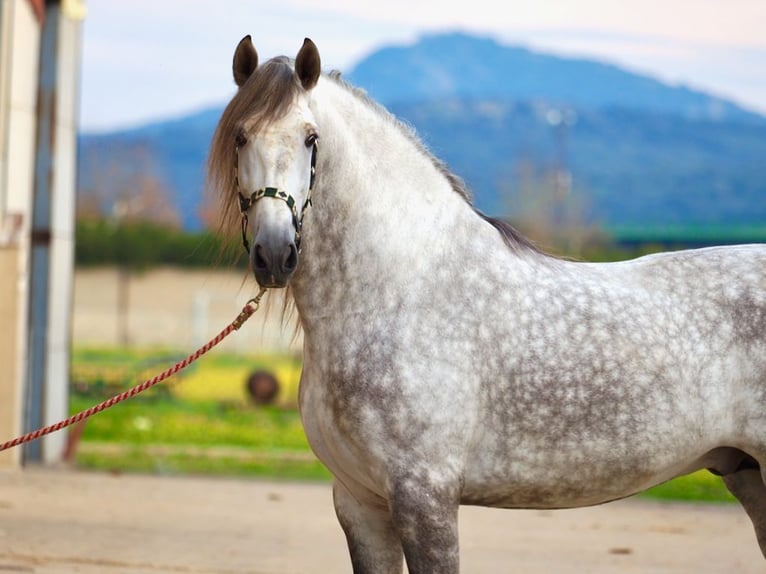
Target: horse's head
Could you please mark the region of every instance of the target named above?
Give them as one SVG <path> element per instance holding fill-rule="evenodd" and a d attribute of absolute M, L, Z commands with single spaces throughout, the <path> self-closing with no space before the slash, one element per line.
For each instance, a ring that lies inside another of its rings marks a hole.
<path fill-rule="evenodd" d="M 233 72 L 238 91 L 223 114 L 212 143 L 210 161 L 211 178 L 232 203 L 239 206 L 243 239 L 257 282 L 263 287 L 285 287 L 295 271 L 298 263 L 303 213 L 310 203 L 317 149 L 318 131 L 309 105 L 311 92 L 320 77 L 320 56 L 312 40 L 306 39 L 292 66 L 286 58 L 276 58 L 259 67 L 257 54 L 249 36 L 241 40 L 234 53 Z M 233 177 L 226 175 L 225 169 L 233 171 Z M 226 213 L 231 214 L 230 207 L 226 206 Z M 230 157 L 229 166 L 224 165 Z"/>

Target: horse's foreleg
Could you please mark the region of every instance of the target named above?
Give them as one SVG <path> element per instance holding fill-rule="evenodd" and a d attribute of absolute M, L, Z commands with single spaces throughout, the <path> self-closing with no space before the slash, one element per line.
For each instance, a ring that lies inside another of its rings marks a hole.
<path fill-rule="evenodd" d="M 729 490 L 741 503 L 753 524 L 758 542 L 762 552 L 766 558 L 766 488 L 761 470 L 757 469 L 745 469 L 723 476 L 725 484 Z"/>
<path fill-rule="evenodd" d="M 384 500 L 373 500 L 362 495 L 354 497 L 341 483 L 336 480 L 333 487 L 334 503 L 337 516 L 346 536 L 352 563 L 354 574 L 401 574 L 403 562 L 402 548 L 398 536 L 393 527 L 388 509 Z"/>
<path fill-rule="evenodd" d="M 422 482 L 412 477 L 394 483 L 389 493 L 389 503 L 394 524 L 400 537 L 409 573 L 414 574 L 457 574 L 459 570 L 458 527 L 458 498 L 453 489 Z"/>

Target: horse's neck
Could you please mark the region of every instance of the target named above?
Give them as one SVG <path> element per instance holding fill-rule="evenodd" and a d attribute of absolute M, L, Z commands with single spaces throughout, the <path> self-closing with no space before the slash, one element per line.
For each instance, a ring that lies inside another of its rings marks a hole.
<path fill-rule="evenodd" d="M 364 309 L 366 305 L 380 304 L 389 291 L 401 291 L 423 267 L 426 260 L 444 242 L 454 241 L 452 227 L 472 210 L 435 165 L 401 129 L 344 88 L 326 81 L 315 89 L 314 106 L 321 137 L 317 169 L 317 184 L 311 209 L 307 212 L 301 263 L 293 284 L 296 301 L 305 327 L 311 316 L 321 317 L 342 310 Z"/>
<path fill-rule="evenodd" d="M 402 217 L 422 220 L 428 207 L 435 209 L 446 204 L 453 208 L 458 204 L 468 207 L 462 199 L 452 188 L 448 180 L 410 135 L 382 110 L 378 110 L 347 89 L 326 80 L 318 89 L 316 107 L 322 141 L 329 149 L 323 151 L 320 177 L 325 178 L 323 194 L 330 200 L 335 199 L 343 203 L 346 208 L 360 215 L 373 213 L 383 220 L 383 224 L 400 222 Z M 352 186 L 344 191 L 337 185 Z"/>

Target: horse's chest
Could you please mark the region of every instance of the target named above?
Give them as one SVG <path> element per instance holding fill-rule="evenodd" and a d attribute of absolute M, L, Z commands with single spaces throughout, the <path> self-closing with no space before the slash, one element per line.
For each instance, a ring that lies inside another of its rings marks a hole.
<path fill-rule="evenodd" d="M 365 470 L 378 465 L 370 445 L 377 419 L 376 411 L 371 404 L 371 397 L 363 398 L 360 392 L 339 381 L 336 370 L 323 370 L 322 365 L 309 360 L 304 362 L 299 398 L 301 414 L 305 432 L 308 440 L 317 457 L 336 475 L 350 472 L 368 474 Z"/>
<path fill-rule="evenodd" d="M 330 349 L 317 361 L 312 353 L 304 363 L 300 401 L 305 430 L 310 444 L 321 461 L 335 474 L 350 474 L 373 491 L 382 491 L 387 468 L 395 462 L 410 458 L 414 449 L 435 464 L 440 464 L 453 457 L 460 458 L 474 422 L 474 411 L 469 405 L 470 385 L 459 386 L 463 370 L 444 362 L 430 362 L 410 356 L 419 353 L 415 348 L 405 348 L 389 341 L 385 344 L 365 342 L 352 353 L 333 355 Z"/>

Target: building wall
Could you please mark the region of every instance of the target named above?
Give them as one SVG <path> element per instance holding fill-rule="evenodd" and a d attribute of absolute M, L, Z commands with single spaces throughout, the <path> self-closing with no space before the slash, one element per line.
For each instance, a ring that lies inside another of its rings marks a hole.
<path fill-rule="evenodd" d="M 30 272 L 29 267 L 32 199 L 35 186 L 35 166 L 37 138 L 37 108 L 41 28 L 44 3 L 40 0 L 0 0 L 0 442 L 20 434 L 24 428 L 23 416 L 30 405 L 24 405 L 27 373 Z M 55 91 L 55 139 L 53 145 L 53 176 L 51 184 L 50 259 L 48 300 L 49 304 L 48 324 L 45 333 L 45 387 L 40 407 L 45 425 L 66 417 L 68 408 L 69 366 L 73 273 L 76 143 L 80 48 L 80 22 L 84 15 L 84 2 L 80 0 L 62 0 L 56 49 L 57 75 Z M 42 440 L 42 461 L 50 463 L 59 461 L 66 441 L 66 434 L 61 432 Z M 20 465 L 22 461 L 20 448 L 0 453 L 0 467 Z"/>
<path fill-rule="evenodd" d="M 18 372 L 17 371 L 19 354 L 17 333 L 15 327 L 19 321 L 18 309 L 20 293 L 15 279 L 18 274 L 18 249 L 13 247 L 0 248 L 0 327 L 0 387 L 0 440 L 7 440 L 18 435 L 21 430 L 20 407 L 21 401 Z M 0 453 L 0 467 L 17 465 L 20 461 L 20 451 L 14 449 Z"/>
<path fill-rule="evenodd" d="M 25 0 L 3 0 L 0 4 L 1 15 L 0 44 L 0 154 L 0 291 L 2 298 L 0 305 L 0 326 L 2 346 L 0 357 L 0 400 L 2 404 L 0 418 L 0 436 L 10 438 L 22 431 L 22 407 L 25 369 L 29 239 L 31 200 L 34 178 L 34 162 L 38 59 L 40 27 L 32 5 Z M 20 463 L 20 450 L 0 453 L 0 466 L 16 465 Z"/>

